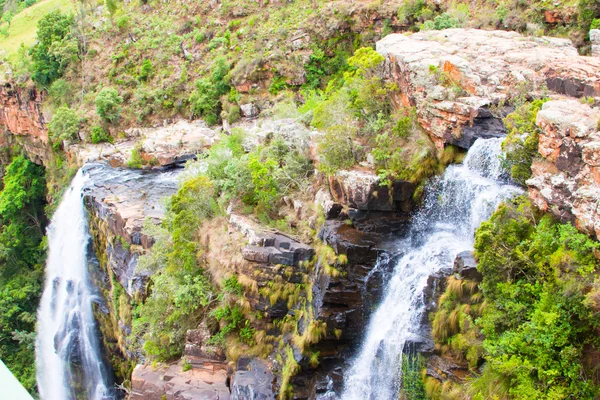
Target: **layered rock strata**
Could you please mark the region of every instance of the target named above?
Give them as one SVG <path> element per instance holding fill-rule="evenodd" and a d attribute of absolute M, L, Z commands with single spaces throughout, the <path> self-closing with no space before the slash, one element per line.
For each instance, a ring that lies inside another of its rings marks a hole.
<path fill-rule="evenodd" d="M 525 37 L 515 32 L 478 30 L 474 29 L 447 29 L 442 31 L 425 31 L 410 35 L 392 34 L 377 42 L 377 51 L 386 58 L 384 75 L 398 85 L 399 93 L 395 99 L 397 106 L 415 107 L 419 121 L 439 149 L 449 143 L 467 149 L 477 137 L 497 137 L 505 133 L 501 118 L 506 112 L 502 105 L 513 96 L 528 96 L 534 92 L 540 92 L 547 88 L 556 93 L 574 97 L 600 97 L 600 58 L 579 56 L 577 50 L 568 39 Z"/>
<path fill-rule="evenodd" d="M 543 211 L 550 211 L 563 221 L 572 221 L 582 231 L 600 238 L 600 110 L 574 100 L 548 101 L 537 114 L 536 124 L 542 129 L 539 138 L 539 152 L 542 158 L 534 160 L 532 167 L 532 177 L 527 182 L 530 197 L 535 205 Z"/>

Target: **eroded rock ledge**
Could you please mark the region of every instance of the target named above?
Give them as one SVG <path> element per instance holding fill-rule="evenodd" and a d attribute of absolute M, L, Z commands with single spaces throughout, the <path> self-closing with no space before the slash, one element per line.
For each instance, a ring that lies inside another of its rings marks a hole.
<path fill-rule="evenodd" d="M 392 34 L 377 42 L 377 51 L 386 57 L 385 76 L 397 84 L 401 92 L 395 100 L 397 105 L 416 107 L 419 121 L 439 149 L 449 143 L 467 149 L 477 137 L 492 137 L 504 135 L 504 128 L 500 119 L 505 111 L 499 105 L 513 95 L 528 95 L 545 87 L 559 94 L 574 97 L 600 97 L 600 57 L 580 57 L 569 39 L 525 37 L 514 32 L 467 29 L 448 29 L 441 31 L 425 31 L 410 35 Z"/>
<path fill-rule="evenodd" d="M 530 197 L 535 205 L 543 211 L 550 211 L 563 221 L 572 221 L 582 231 L 600 238 L 600 111 L 575 100 L 548 101 L 537 114 L 536 124 L 543 130 L 539 137 L 539 152 L 543 158 L 534 161 L 532 167 L 533 177 L 527 181 Z"/>

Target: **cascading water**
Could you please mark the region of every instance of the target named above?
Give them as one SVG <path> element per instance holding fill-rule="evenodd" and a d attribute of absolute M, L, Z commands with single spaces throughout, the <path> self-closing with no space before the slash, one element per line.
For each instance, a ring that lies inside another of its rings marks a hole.
<path fill-rule="evenodd" d="M 108 385 L 108 374 L 103 364 L 92 307 L 95 294 L 88 273 L 87 250 L 90 239 L 82 196 L 83 189 L 87 179 L 81 169 L 73 180 L 53 217 L 48 232 L 49 253 L 46 268 L 45 286 L 38 312 L 38 324 L 36 350 L 37 378 L 40 395 L 43 400 L 65 400 L 74 399 L 103 400 L 116 398 Z"/>
<path fill-rule="evenodd" d="M 401 367 L 404 346 L 408 339 L 417 335 L 424 307 L 423 291 L 427 284 L 428 277 L 443 268 L 451 266 L 456 255 L 461 251 L 472 250 L 474 241 L 474 232 L 481 222 L 488 218 L 500 202 L 517 194 L 521 190 L 502 181 L 502 170 L 500 160 L 502 138 L 478 139 L 471 148 L 462 164 L 450 166 L 442 177 L 430 185 L 423 208 L 415 215 L 408 237 L 402 244 L 404 255 L 400 258 L 388 283 L 383 300 L 371 318 L 363 345 L 346 374 L 342 400 L 386 400 L 397 399 L 401 380 Z"/>

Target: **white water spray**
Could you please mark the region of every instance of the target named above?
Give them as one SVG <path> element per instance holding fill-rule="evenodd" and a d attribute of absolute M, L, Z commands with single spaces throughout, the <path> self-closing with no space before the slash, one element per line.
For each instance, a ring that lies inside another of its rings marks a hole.
<path fill-rule="evenodd" d="M 388 400 L 397 399 L 401 381 L 401 367 L 404 346 L 408 339 L 417 335 L 424 308 L 423 292 L 429 276 L 443 268 L 451 267 L 455 257 L 459 252 L 473 249 L 474 233 L 479 224 L 488 218 L 502 201 L 519 193 L 519 189 L 501 181 L 501 138 L 489 139 L 478 139 L 471 148 L 462 164 L 449 166 L 444 175 L 430 187 L 423 207 L 413 220 L 405 253 L 398 262 L 386 289 L 383 301 L 371 318 L 362 348 L 346 374 L 342 400 Z"/>
<path fill-rule="evenodd" d="M 82 196 L 83 189 L 87 179 L 80 169 L 65 193 L 48 230 L 49 253 L 46 268 L 45 286 L 38 312 L 38 321 L 36 353 L 37 379 L 41 400 L 66 400 L 75 399 L 102 400 L 115 398 L 112 390 L 107 387 L 107 372 L 103 365 L 92 306 L 95 294 L 88 273 L 87 250 L 90 239 Z"/>

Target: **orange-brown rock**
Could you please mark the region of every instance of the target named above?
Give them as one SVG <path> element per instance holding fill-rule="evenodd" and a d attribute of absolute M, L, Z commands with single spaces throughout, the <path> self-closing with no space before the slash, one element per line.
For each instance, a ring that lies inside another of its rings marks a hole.
<path fill-rule="evenodd" d="M 474 29 L 448 29 L 441 31 L 425 31 L 410 35 L 392 34 L 377 42 L 377 51 L 386 57 L 384 76 L 397 84 L 400 90 L 394 102 L 399 106 L 416 107 L 418 119 L 439 149 L 450 143 L 467 149 L 478 137 L 501 137 L 505 132 L 501 117 L 506 110 L 492 108 L 512 97 L 538 91 L 545 87 L 557 93 L 573 97 L 600 97 L 600 58 L 579 56 L 577 50 L 569 40 L 549 37 L 536 38 L 524 37 L 515 32 L 478 30 Z"/>
<path fill-rule="evenodd" d="M 530 197 L 535 205 L 545 211 L 550 211 L 562 220 L 574 222 L 579 229 L 600 238 L 600 134 L 599 130 L 600 111 L 576 100 L 548 101 L 538 113 L 536 124 L 543 130 L 539 137 L 539 152 L 543 158 L 535 161 L 532 166 L 532 178 L 527 181 Z"/>
<path fill-rule="evenodd" d="M 18 141 L 26 151 L 31 159 L 38 163 L 44 163 L 48 161 L 51 150 L 48 145 L 48 136 L 45 119 L 42 109 L 42 102 L 43 98 L 42 94 L 35 86 L 27 87 L 21 87 L 14 83 L 4 83 L 0 88 L 0 127 L 5 133 L 0 140 L 0 146 L 6 146 Z"/>

